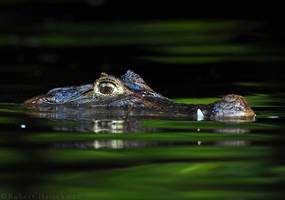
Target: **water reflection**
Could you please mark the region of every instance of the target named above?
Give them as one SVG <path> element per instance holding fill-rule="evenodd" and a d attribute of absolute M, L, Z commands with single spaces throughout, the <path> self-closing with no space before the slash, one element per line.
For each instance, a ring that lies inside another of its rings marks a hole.
<path fill-rule="evenodd" d="M 53 146 L 56 148 L 71 149 L 96 149 L 94 150 L 101 149 L 121 149 L 138 148 L 152 146 L 156 146 L 159 144 L 156 142 L 138 141 L 130 140 L 110 139 L 103 139 L 101 140 L 88 141 L 76 142 L 57 143 Z"/>
<path fill-rule="evenodd" d="M 129 125 L 125 125 L 126 121 L 124 120 L 93 120 L 93 132 L 96 133 L 106 133 L 110 132 L 115 133 L 123 133 L 125 128 L 123 128 Z"/>
<path fill-rule="evenodd" d="M 167 186 L 165 191 L 171 189 L 174 194 L 180 193 L 185 184 L 189 197 L 201 195 L 201 191 L 207 191 L 207 199 L 211 199 L 216 193 L 216 188 L 227 188 L 218 192 L 224 195 L 225 199 L 230 199 L 233 193 L 239 190 L 241 199 L 252 195 L 252 191 L 246 188 L 265 188 L 280 180 L 284 173 L 276 171 L 276 167 L 271 165 L 271 159 L 275 159 L 274 150 L 267 142 L 272 140 L 276 135 L 257 134 L 255 130 L 259 130 L 272 132 L 273 126 L 263 125 L 261 118 L 255 123 L 245 124 L 208 121 L 198 121 L 194 118 L 183 116 L 173 116 L 156 113 L 139 113 L 133 112 L 126 118 L 123 110 L 92 110 L 78 107 L 74 108 L 59 106 L 57 107 L 48 107 L 28 112 L 29 116 L 27 120 L 17 120 L 23 117 L 23 112 L 10 114 L 0 119 L 2 124 L 16 125 L 20 138 L 12 134 L 3 134 L 3 146 L 1 163 L 4 180 L 8 185 L 10 191 L 18 191 L 14 186 L 15 182 L 24 182 L 27 186 L 20 190 L 27 193 L 38 190 L 39 185 L 49 191 L 59 190 L 67 194 L 74 185 L 79 185 L 87 189 L 82 194 L 90 193 L 99 200 L 102 196 L 98 195 L 102 190 L 109 191 L 110 187 L 119 189 L 112 192 L 114 198 L 121 195 L 121 191 L 133 185 L 137 188 L 143 188 L 148 185 L 152 186 L 141 192 L 150 191 L 155 199 L 166 192 L 160 191 L 161 185 Z M 19 169 L 23 170 L 18 176 L 13 173 Z M 46 125 L 57 131 L 46 131 Z M 37 130 L 37 126 L 44 128 L 43 132 Z M 15 149 L 10 148 L 12 143 Z M 8 108 L 2 105 L 3 109 Z M 10 111 L 14 109 L 10 106 Z M 43 170 L 47 174 L 42 174 Z M 32 182 L 29 177 L 33 177 Z M 203 195 L 200 199 L 205 199 Z"/>
<path fill-rule="evenodd" d="M 237 140 L 235 141 L 219 141 L 215 142 L 217 146 L 245 146 L 250 145 L 250 142 L 248 141 L 241 141 Z"/>
<path fill-rule="evenodd" d="M 87 141 L 67 142 L 63 142 L 55 143 L 52 147 L 52 148 L 61 149 L 91 149 L 89 150 L 111 149 L 116 150 L 125 149 L 142 148 L 147 147 L 168 146 L 202 146 L 200 145 L 207 146 L 245 146 L 250 145 L 250 141 L 223 141 L 209 142 L 205 142 L 200 140 L 191 142 L 160 142 L 146 141 L 132 140 L 110 139 L 99 139 L 101 140 Z"/>
<path fill-rule="evenodd" d="M 127 111 L 122 109 L 107 109 L 93 108 L 82 106 L 65 106 L 62 105 L 58 106 L 42 106 L 28 112 L 29 115 L 38 118 L 44 118 L 52 121 L 47 122 L 47 125 L 51 126 L 53 130 L 59 131 L 82 132 L 105 133 L 125 133 L 160 132 L 164 130 L 173 129 L 197 130 L 199 132 L 203 129 L 206 121 L 200 120 L 195 116 L 189 115 L 190 116 L 170 113 L 164 113 L 148 111 L 131 111 L 127 117 L 126 115 Z M 242 134 L 250 132 L 250 129 L 237 126 L 239 124 L 251 122 L 254 120 L 235 120 L 219 119 L 218 123 L 213 122 L 210 127 L 207 124 L 206 128 L 210 129 L 214 132 L 219 133 Z M 199 123 L 193 124 L 194 121 L 199 121 Z"/>
<path fill-rule="evenodd" d="M 214 131 L 218 133 L 233 134 L 241 134 L 250 133 L 250 129 L 236 127 L 232 128 L 234 127 L 228 127 L 230 128 L 215 129 Z"/>
<path fill-rule="evenodd" d="M 81 122 L 77 125 L 67 124 L 66 125 L 64 121 L 53 121 L 56 123 L 49 123 L 52 127 L 53 130 L 59 131 L 80 132 L 90 132 L 98 134 L 106 134 L 110 133 L 114 134 L 129 133 L 134 133 L 152 131 L 158 131 L 158 129 L 154 128 L 149 128 L 143 127 L 139 125 L 144 120 L 140 119 L 134 119 L 130 118 L 125 120 L 121 119 L 116 120 L 114 119 L 104 119 L 100 120 L 96 119 L 89 122 L 85 121 L 82 122 L 78 121 L 76 122 Z"/>

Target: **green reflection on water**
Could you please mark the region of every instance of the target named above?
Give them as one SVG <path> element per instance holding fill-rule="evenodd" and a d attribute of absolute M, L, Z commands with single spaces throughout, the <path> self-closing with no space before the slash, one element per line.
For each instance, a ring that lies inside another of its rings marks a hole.
<path fill-rule="evenodd" d="M 93 150 L 94 149 L 87 150 L 65 149 L 55 150 L 34 150 L 34 153 L 45 155 L 45 160 L 43 162 L 47 161 L 51 164 L 82 164 L 86 163 L 98 165 L 112 165 L 112 162 L 115 166 L 118 164 L 130 165 L 148 162 L 168 161 L 168 162 L 188 160 L 234 160 L 253 159 L 255 160 L 262 157 L 266 161 L 272 153 L 272 148 L 261 146 L 241 146 L 238 148 L 234 146 L 210 146 L 206 145 L 198 146 L 187 146 L 171 145 L 169 146 L 162 146 L 142 148 L 120 149 L 109 149 Z M 26 159 L 25 155 L 15 151 L 0 150 L 1 155 L 5 155 L 7 154 L 1 162 L 1 166 L 12 164 L 15 162 L 20 162 Z"/>
<path fill-rule="evenodd" d="M 186 129 L 191 130 L 195 129 L 206 130 L 211 129 L 240 128 L 252 130 L 269 130 L 281 128 L 282 126 L 274 124 L 259 123 L 255 123 L 251 122 L 252 123 L 232 124 L 228 124 L 209 121 L 189 121 L 161 120 L 150 120 L 152 121 L 147 121 L 142 123 L 141 125 L 147 127 L 152 127 L 170 129 Z"/>
<path fill-rule="evenodd" d="M 264 49 L 256 47 L 251 45 L 231 44 L 221 44 L 219 45 L 200 45 L 194 46 L 196 45 L 188 46 L 170 46 L 158 47 L 152 48 L 152 50 L 164 53 L 177 55 L 186 54 L 209 54 L 213 55 L 218 54 L 242 54 L 255 53 L 259 53 L 269 51 L 272 49 Z"/>
<path fill-rule="evenodd" d="M 71 141 L 81 141 L 104 140 L 127 140 L 144 141 L 167 142 L 197 142 L 198 140 L 205 141 L 269 141 L 274 139 L 274 137 L 269 135 L 252 133 L 248 134 L 239 134 L 215 133 L 205 132 L 199 133 L 194 131 L 192 132 L 172 132 L 136 134 L 85 134 L 73 132 L 67 133 L 62 133 L 58 132 L 36 134 L 28 136 L 27 139 L 28 141 L 37 142 L 42 142 Z"/>
<path fill-rule="evenodd" d="M 0 152 L 0 158 L 1 158 L 0 162 L 1 166 L 5 165 L 6 164 L 19 164 L 23 163 L 28 160 L 23 154 L 15 149 L 1 149 Z M 2 140 L 1 142 L 3 142 Z M 6 140 L 5 142 L 7 142 Z"/>
<path fill-rule="evenodd" d="M 40 192 L 61 194 L 66 196 L 71 195 L 78 199 L 206 199 L 280 199 L 284 193 L 274 186 L 285 180 L 285 169 L 283 165 L 275 164 L 276 149 L 272 145 L 268 145 L 280 140 L 280 135 L 270 133 L 283 130 L 280 124 L 257 121 L 253 123 L 241 124 L 227 124 L 209 121 L 154 120 L 142 122 L 143 126 L 167 128 L 167 132 L 162 131 L 131 134 L 96 134 L 72 132 L 42 132 L 34 131 L 20 132 L 14 136 L 2 130 L 1 137 L 0 163 L 2 170 L 0 177 L 3 181 L 0 185 L 10 191 L 18 191 L 14 184 L 30 176 L 37 177 L 40 181 L 26 186 L 31 193 Z M 74 148 L 68 149 L 57 149 L 52 145 L 60 143 L 67 143 L 91 142 L 107 140 L 158 142 L 158 145 L 151 146 L 116 149 L 98 149 L 94 148 L 78 149 Z M 8 114 L 0 117 L 0 124 L 19 124 L 24 110 L 22 105 L 1 103 L 0 114 Z M 281 107 L 279 98 L 266 94 L 256 94 L 245 97 L 254 108 L 269 108 L 273 105 Z M 215 98 L 175 99 L 174 101 L 182 103 L 211 103 L 219 99 Z M 284 111 L 277 109 L 273 111 L 260 110 L 256 119 L 269 117 L 274 114 L 280 117 L 284 116 Z M 41 125 L 56 126 L 77 126 L 78 124 L 71 122 L 52 122 L 46 121 Z M 237 128 L 250 130 L 242 134 L 238 132 L 230 133 L 229 128 Z M 226 141 L 246 142 L 240 145 L 225 145 L 221 143 Z M 34 166 L 37 170 L 37 163 L 43 170 L 36 173 L 32 170 L 24 170 Z M 225 132 L 212 132 L 210 131 L 225 129 Z M 10 168 L 18 169 L 17 173 L 12 173 Z M 187 129 L 187 132 L 181 132 L 180 129 Z M 169 128 L 176 131 L 171 133 Z"/>
<path fill-rule="evenodd" d="M 229 34 L 225 34 L 217 36 L 192 35 L 182 33 L 171 33 L 173 34 L 159 35 L 145 35 L 140 34 L 128 35 L 113 35 L 95 36 L 75 37 L 55 35 L 56 36 L 46 36 L 36 37 L 32 38 L 34 43 L 39 46 L 87 46 L 122 45 L 153 45 L 185 43 L 188 42 L 194 43 L 209 42 L 209 43 L 214 42 L 218 42 L 225 41 L 233 37 Z"/>
<path fill-rule="evenodd" d="M 147 56 L 142 58 L 149 61 L 165 63 L 182 64 L 197 64 L 202 63 L 200 64 L 211 63 L 222 62 L 226 62 L 230 61 L 231 62 L 235 61 L 235 62 L 239 61 L 252 62 L 269 62 L 285 60 L 283 56 L 273 56 L 275 55 L 269 56 L 271 55 L 263 56 L 213 56 L 169 56 L 165 55 L 167 56 Z"/>
<path fill-rule="evenodd" d="M 169 33 L 169 31 L 182 32 L 188 31 L 207 32 L 207 33 L 212 32 L 222 31 L 227 32 L 236 32 L 238 28 L 238 30 L 251 30 L 255 28 L 260 27 L 263 23 L 255 21 L 229 20 L 183 20 L 176 21 L 166 20 L 154 20 L 150 22 L 137 21 L 129 22 L 121 22 L 93 23 L 53 23 L 45 25 L 44 27 L 46 31 L 73 32 L 113 32 L 117 33 L 121 32 L 125 33 L 150 32 L 164 32 Z"/>
<path fill-rule="evenodd" d="M 17 119 L 10 117 L 0 117 L 0 124 L 18 124 L 20 121 Z"/>
<path fill-rule="evenodd" d="M 172 99 L 173 101 L 177 103 L 192 104 L 209 104 L 221 99 L 222 98 L 212 97 L 210 98 L 186 98 Z"/>
<path fill-rule="evenodd" d="M 280 93 L 277 95 L 268 94 L 262 93 L 255 93 L 255 94 L 244 96 L 245 98 L 251 106 L 251 107 L 255 108 L 256 107 L 277 107 L 282 106 L 283 101 L 284 97 L 284 93 Z M 219 97 L 201 98 L 185 98 L 173 99 L 176 103 L 195 104 L 209 104 L 221 99 L 223 96 Z M 251 85 L 253 85 L 257 87 L 263 87 L 263 83 L 254 83 Z M 238 84 L 244 85 L 243 84 L 243 83 L 239 83 Z M 247 84 L 248 86 L 248 83 L 244 83 L 244 84 Z"/>
<path fill-rule="evenodd" d="M 174 21 L 160 20 L 162 21 L 144 22 L 138 21 L 128 22 L 85 23 L 49 23 L 38 25 L 25 27 L 25 29 L 32 32 L 41 33 L 37 35 L 33 34 L 24 38 L 20 38 L 15 35 L 10 36 L 4 35 L 0 35 L 0 45 L 48 46 L 73 46 L 77 47 L 84 46 L 113 45 L 165 45 L 170 44 L 174 45 L 197 44 L 214 44 L 226 42 L 235 38 L 242 32 L 249 31 L 261 26 L 262 24 L 254 21 L 250 22 L 246 21 L 232 20 L 217 21 L 213 20 L 196 20 Z"/>
<path fill-rule="evenodd" d="M 278 182 L 282 173 L 274 173 L 274 168 L 267 166 L 262 162 L 250 162 L 252 161 L 242 162 L 215 162 L 193 163 L 188 162 L 176 163 L 146 164 L 142 166 L 137 166 L 119 169 L 91 171 L 85 172 L 84 171 L 60 173 L 50 176 L 45 179 L 47 183 L 45 187 L 38 187 L 34 190 L 43 190 L 69 194 L 70 193 L 78 194 L 79 199 L 175 199 L 187 199 L 191 198 L 198 199 L 238 199 L 242 198 L 251 199 L 270 199 L 282 194 L 281 190 L 275 193 L 259 189 Z M 266 171 L 273 174 L 270 177 Z M 69 190 L 76 187 L 76 190 Z"/>
<path fill-rule="evenodd" d="M 138 58 L 154 62 L 182 64 L 198 64 L 234 61 L 253 62 L 270 62 L 284 60 L 284 56 L 279 54 L 285 50 L 279 45 L 270 46 L 260 43 L 253 44 L 237 42 L 239 35 L 252 33 L 256 29 L 264 26 L 264 24 L 256 21 L 228 20 L 186 20 L 182 21 L 160 20 L 149 22 L 136 21 L 130 22 L 121 21 L 119 22 L 94 23 L 73 23 L 69 22 L 59 23 L 47 23 L 24 27 L 26 31 L 31 32 L 30 36 L 23 37 L 19 37 L 15 34 L 9 35 L 0 35 L 0 45 L 5 46 L 19 46 L 46 47 L 76 47 L 133 45 L 137 45 L 149 51 L 149 54 Z M 17 30 L 17 26 L 12 28 Z"/>

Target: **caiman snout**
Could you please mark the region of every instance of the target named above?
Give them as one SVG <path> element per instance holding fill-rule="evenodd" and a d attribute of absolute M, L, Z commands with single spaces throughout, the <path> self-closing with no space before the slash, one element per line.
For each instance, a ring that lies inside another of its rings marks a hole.
<path fill-rule="evenodd" d="M 223 99 L 218 101 L 213 104 L 213 108 L 211 114 L 212 117 L 217 118 L 253 118 L 255 115 L 254 111 L 253 111 L 244 97 L 238 95 L 232 94 L 225 96 Z"/>

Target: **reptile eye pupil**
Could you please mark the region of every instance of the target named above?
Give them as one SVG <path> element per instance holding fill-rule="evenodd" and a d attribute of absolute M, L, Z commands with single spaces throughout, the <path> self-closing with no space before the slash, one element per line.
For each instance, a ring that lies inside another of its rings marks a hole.
<path fill-rule="evenodd" d="M 99 86 L 99 91 L 103 94 L 112 94 L 114 90 L 115 86 L 113 83 L 101 83 Z"/>

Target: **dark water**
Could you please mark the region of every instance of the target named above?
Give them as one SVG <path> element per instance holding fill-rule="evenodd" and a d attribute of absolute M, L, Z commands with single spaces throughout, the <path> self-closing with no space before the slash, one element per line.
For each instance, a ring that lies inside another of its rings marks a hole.
<path fill-rule="evenodd" d="M 282 33 L 272 18 L 278 6 L 258 5 L 256 11 L 259 17 L 250 17 L 249 11 L 256 7 L 249 3 L 247 11 L 240 16 L 240 11 L 219 9 L 214 12 L 210 5 L 203 12 L 192 10 L 192 14 L 185 14 L 187 9 L 180 6 L 181 13 L 177 16 L 164 10 L 161 15 L 157 15 L 158 3 L 147 13 L 133 9 L 129 11 L 136 17 L 131 18 L 125 5 L 111 4 L 104 1 L 54 1 L 37 3 L 28 1 L 5 1 L 1 2 L 0 64 L 0 199 L 183 199 L 223 199 L 227 200 L 276 199 L 284 199 L 283 185 L 285 180 L 284 149 L 284 121 L 285 117 L 284 90 L 284 75 L 281 70 L 284 63 L 284 48 L 282 44 Z M 84 115 L 82 110 L 68 110 L 62 107 L 37 112 L 26 109 L 21 103 L 26 99 L 55 87 L 90 83 L 97 79 L 102 71 L 118 76 L 122 75 L 129 68 L 140 74 L 152 88 L 177 102 L 190 103 L 210 103 L 227 94 L 236 93 L 245 96 L 256 113 L 256 121 L 249 123 L 228 123 L 208 121 L 199 121 L 182 116 L 164 116 L 147 113 L 134 113 L 127 118 L 117 115 L 117 111 Z M 231 19 L 219 17 L 226 12 Z M 143 8 L 148 8 L 148 4 L 139 4 Z M 166 4 L 167 10 L 173 6 Z M 244 6 L 238 5 L 237 10 Z M 214 14 L 217 18 L 210 18 Z M 36 10 L 35 16 L 31 13 Z"/>
<path fill-rule="evenodd" d="M 86 118 L 67 113 L 59 109 L 55 110 L 36 112 L 25 109 L 22 104 L 8 103 L 1 103 L 0 109 L 1 137 L 1 199 L 136 199 L 155 198 L 172 199 L 283 199 L 284 168 L 283 153 L 284 143 L 283 126 L 285 113 L 284 106 L 278 97 L 264 94 L 253 94 L 246 97 L 257 114 L 255 122 L 247 123 L 227 123 L 208 121 L 198 121 L 177 116 L 154 116 L 147 113 L 133 114 L 127 119 L 107 113 L 100 114 Z M 205 103 L 212 102 L 214 98 L 201 98 L 197 99 L 178 99 L 174 101 L 190 103 L 196 102 Z"/>

